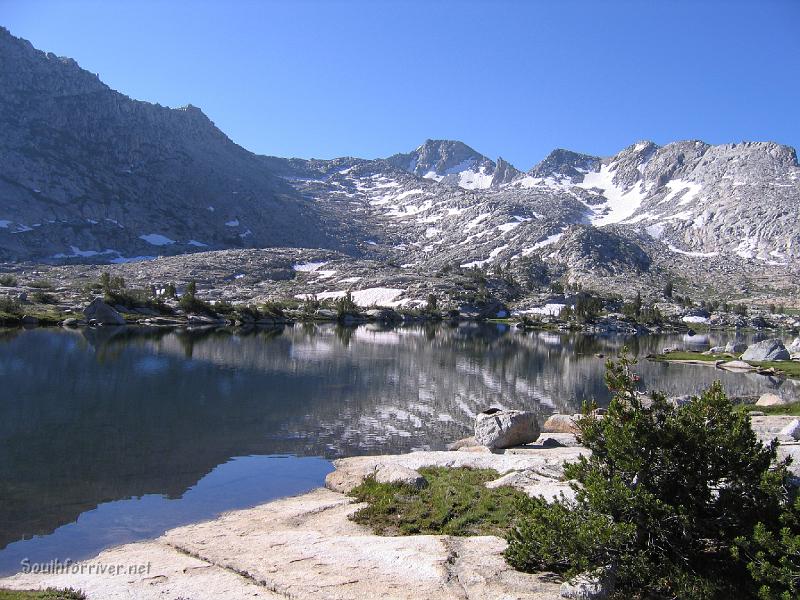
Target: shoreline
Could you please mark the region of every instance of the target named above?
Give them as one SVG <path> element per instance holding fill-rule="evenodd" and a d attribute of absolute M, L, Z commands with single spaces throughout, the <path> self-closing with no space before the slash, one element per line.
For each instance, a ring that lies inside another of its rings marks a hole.
<path fill-rule="evenodd" d="M 410 452 L 404 454 L 350 457 L 333 461 L 335 469 L 326 477 L 325 487 L 219 515 L 213 519 L 175 528 L 155 539 L 112 547 L 73 565 L 73 573 L 19 574 L 0 579 L 0 587 L 18 590 L 73 587 L 86 593 L 88 600 L 112 600 L 132 597 L 151 599 L 167 597 L 196 598 L 321 598 L 355 599 L 367 597 L 406 598 L 434 597 L 459 599 L 512 597 L 533 600 L 559 599 L 562 580 L 550 573 L 525 574 L 514 570 L 504 560 L 505 539 L 489 535 L 461 537 L 442 535 L 380 536 L 349 518 L 365 505 L 346 495 L 367 477 L 387 468 L 397 478 L 422 467 L 495 469 L 500 477 L 490 485 L 510 485 L 532 496 L 554 497 L 572 491 L 563 479 L 563 463 L 588 452 L 571 433 L 542 433 L 536 443 L 492 452 L 484 446 L 464 445 L 455 450 Z M 769 440 L 793 417 L 755 416 L 751 422 L 760 439 Z M 781 442 L 780 455 L 795 457 L 794 476 L 800 476 L 800 442 Z M 142 574 L 110 573 L 108 567 L 145 565 L 149 567 Z"/>

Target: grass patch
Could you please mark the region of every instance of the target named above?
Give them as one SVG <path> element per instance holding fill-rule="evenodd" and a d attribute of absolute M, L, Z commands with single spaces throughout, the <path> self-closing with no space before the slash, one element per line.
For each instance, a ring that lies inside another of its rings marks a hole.
<path fill-rule="evenodd" d="M 667 361 L 690 360 L 696 360 L 713 362 L 719 360 L 733 360 L 737 358 L 735 355 L 729 354 L 719 354 L 707 355 L 699 352 L 677 351 L 666 354 L 654 355 L 653 360 Z"/>
<path fill-rule="evenodd" d="M 784 374 L 788 377 L 793 378 L 800 378 L 800 361 L 767 361 L 765 362 L 751 362 L 752 365 L 764 368 L 773 368 L 777 371 Z"/>
<path fill-rule="evenodd" d="M 754 404 L 740 405 L 742 409 L 748 412 L 753 411 L 760 411 L 767 415 L 800 416 L 800 401 L 784 405 L 762 406 L 758 406 Z"/>
<path fill-rule="evenodd" d="M 86 596 L 83 592 L 71 588 L 63 589 L 48 588 L 47 590 L 31 591 L 21 591 L 0 589 L 0 600 L 85 600 Z"/>
<path fill-rule="evenodd" d="M 357 511 L 351 518 L 358 523 L 370 526 L 379 535 L 443 534 L 461 536 L 476 535 L 503 535 L 509 529 L 521 500 L 526 497 L 524 493 L 510 487 L 488 489 L 483 484 L 500 477 L 496 471 L 487 469 L 429 467 L 418 470 L 430 484 L 420 490 L 401 484 L 389 484 L 377 483 L 371 476 L 348 494 L 360 502 L 368 502 L 368 506 Z"/>

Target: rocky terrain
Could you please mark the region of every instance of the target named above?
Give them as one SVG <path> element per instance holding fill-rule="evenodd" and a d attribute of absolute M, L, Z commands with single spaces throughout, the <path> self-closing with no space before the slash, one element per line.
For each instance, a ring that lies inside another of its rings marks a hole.
<path fill-rule="evenodd" d="M 522 286 L 511 295 L 522 301 L 556 281 L 629 297 L 636 289 L 653 292 L 672 279 L 677 289 L 695 296 L 792 302 L 800 289 L 800 171 L 795 150 L 769 141 L 715 145 L 684 140 L 662 146 L 642 140 L 605 159 L 559 148 L 525 173 L 501 158 L 492 160 L 459 141 L 428 140 L 414 150 L 382 159 L 290 159 L 255 155 L 232 142 L 195 106 L 173 109 L 134 100 L 113 90 L 71 60 L 47 54 L 0 29 L 0 115 L 0 259 L 6 260 L 0 271 L 18 270 L 22 264 L 74 265 L 59 272 L 67 279 L 93 269 L 82 265 L 171 257 L 132 268 L 182 280 L 197 268 L 252 283 L 251 297 L 277 282 L 293 294 L 308 287 L 318 295 L 377 289 L 402 290 L 401 298 L 423 300 L 429 292 L 458 289 L 458 275 L 466 270 L 506 268 Z M 297 277 L 296 265 L 320 264 L 303 272 L 317 275 Z M 388 303 L 390 292 L 375 292 Z"/>
<path fill-rule="evenodd" d="M 536 443 L 492 451 L 469 441 L 456 450 L 348 458 L 335 461 L 336 470 L 328 475 L 325 489 L 226 514 L 214 520 L 173 529 L 155 540 L 125 545 L 103 551 L 99 556 L 69 566 L 61 572 L 20 574 L 0 580 L 1 586 L 13 589 L 40 589 L 48 586 L 80 588 L 89 599 L 191 597 L 262 598 L 454 598 L 523 598 L 533 600 L 603 597 L 609 592 L 600 585 L 603 595 L 586 595 L 594 582 L 579 578 L 564 582 L 552 573 L 525 574 L 512 569 L 502 555 L 507 543 L 499 537 L 487 535 L 461 537 L 445 535 L 380 536 L 350 518 L 362 505 L 345 495 L 370 475 L 380 482 L 426 483 L 417 469 L 432 466 L 451 468 L 465 467 L 496 470 L 502 477 L 484 484 L 488 487 L 513 486 L 532 496 L 551 498 L 573 491 L 564 480 L 563 464 L 588 453 L 571 433 L 548 433 L 548 422 Z M 754 417 L 754 430 L 763 441 L 779 438 L 781 456 L 798 456 L 800 425 L 794 417 Z M 141 572 L 129 574 L 127 568 L 143 565 Z M 121 570 L 109 572 L 111 565 Z"/>

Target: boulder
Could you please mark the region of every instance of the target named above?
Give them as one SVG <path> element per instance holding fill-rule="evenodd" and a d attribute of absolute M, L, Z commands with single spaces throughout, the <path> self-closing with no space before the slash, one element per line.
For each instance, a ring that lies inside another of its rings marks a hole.
<path fill-rule="evenodd" d="M 800 337 L 796 337 L 787 349 L 790 353 L 794 354 L 796 353 L 800 353 Z"/>
<path fill-rule="evenodd" d="M 80 326 L 83 322 L 76 318 L 72 317 L 71 318 L 67 318 L 62 321 L 61 325 L 64 327 L 70 327 L 68 328 L 76 327 Z"/>
<path fill-rule="evenodd" d="M 788 404 L 789 402 L 780 396 L 776 394 L 770 393 L 762 394 L 756 402 L 756 406 L 775 406 Z"/>
<path fill-rule="evenodd" d="M 740 342 L 728 342 L 725 347 L 724 353 L 736 354 L 740 354 L 744 352 L 747 348 L 747 344 Z"/>
<path fill-rule="evenodd" d="M 464 448 L 469 448 L 479 446 L 474 437 L 475 436 L 471 436 L 454 441 L 447 446 L 447 450 L 451 451 L 455 451 L 460 450 Z"/>
<path fill-rule="evenodd" d="M 22 325 L 27 326 L 37 326 L 39 323 L 39 319 L 36 317 L 28 315 L 24 315 L 20 321 Z"/>
<path fill-rule="evenodd" d="M 187 316 L 187 323 L 191 325 L 222 325 L 227 323 L 226 319 L 204 315 L 191 314 Z"/>
<path fill-rule="evenodd" d="M 741 360 L 734 360 L 732 361 L 726 362 L 719 365 L 719 368 L 730 371 L 737 372 L 751 372 L 757 370 L 757 369 L 748 363 Z"/>
<path fill-rule="evenodd" d="M 337 317 L 337 313 L 330 309 L 326 309 L 322 308 L 315 311 L 315 318 L 325 320 L 335 320 Z"/>
<path fill-rule="evenodd" d="M 565 433 L 574 434 L 578 433 L 578 430 L 576 422 L 577 420 L 574 415 L 558 414 L 551 414 L 544 423 L 542 429 L 543 433 Z"/>
<path fill-rule="evenodd" d="M 724 346 L 714 346 L 709 349 L 709 350 L 704 352 L 703 354 L 711 355 L 716 354 L 721 354 L 726 352 L 726 347 Z"/>
<path fill-rule="evenodd" d="M 609 569 L 598 569 L 597 571 L 584 573 L 578 575 L 563 583 L 560 589 L 560 593 L 561 597 L 575 600 L 605 600 L 613 591 L 613 578 Z"/>
<path fill-rule="evenodd" d="M 781 429 L 779 433 L 779 439 L 784 436 L 788 440 L 796 441 L 800 439 L 800 420 L 795 419 Z"/>
<path fill-rule="evenodd" d="M 388 308 L 376 308 L 365 311 L 368 319 L 387 323 L 390 322 L 394 322 L 402 320 L 402 316 L 393 310 Z"/>
<path fill-rule="evenodd" d="M 425 487 L 428 483 L 426 479 L 416 470 L 401 465 L 391 464 L 381 464 L 377 466 L 374 474 L 374 478 L 377 483 L 394 483 L 406 485 L 419 489 Z"/>
<path fill-rule="evenodd" d="M 96 298 L 82 311 L 88 322 L 100 325 L 113 325 L 118 326 L 127 324 L 125 320 L 120 313 L 106 303 L 100 298 Z"/>
<path fill-rule="evenodd" d="M 499 449 L 508 448 L 534 442 L 540 434 L 538 419 L 535 413 L 524 411 L 492 408 L 478 414 L 475 419 L 475 440 L 480 444 L 493 449 Z"/>
<path fill-rule="evenodd" d="M 790 360 L 790 355 L 781 340 L 775 338 L 771 338 L 748 346 L 747 350 L 742 354 L 741 359 L 745 361 L 771 361 Z"/>

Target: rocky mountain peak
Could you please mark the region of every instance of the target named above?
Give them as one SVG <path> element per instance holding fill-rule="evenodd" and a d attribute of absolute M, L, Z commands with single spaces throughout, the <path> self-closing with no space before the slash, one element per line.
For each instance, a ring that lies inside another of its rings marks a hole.
<path fill-rule="evenodd" d="M 429 174 L 441 177 L 456 174 L 469 169 L 476 170 L 481 166 L 490 166 L 494 170 L 495 164 L 490 160 L 462 142 L 451 140 L 436 140 L 428 139 L 412 152 L 395 155 L 387 159 L 392 165 L 419 176 L 425 176 Z"/>
<path fill-rule="evenodd" d="M 552 151 L 547 157 L 532 168 L 528 172 L 531 176 L 539 178 L 544 178 L 556 176 L 564 176 L 576 180 L 582 178 L 585 173 L 596 171 L 599 167 L 601 160 L 599 157 L 593 156 L 559 148 Z"/>

